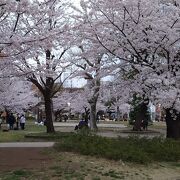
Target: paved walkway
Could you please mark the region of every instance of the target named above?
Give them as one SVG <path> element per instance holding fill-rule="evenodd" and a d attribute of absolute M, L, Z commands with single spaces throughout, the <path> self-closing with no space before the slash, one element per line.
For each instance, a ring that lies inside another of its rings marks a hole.
<path fill-rule="evenodd" d="M 122 124 L 104 123 L 100 123 L 96 125 L 100 128 L 102 128 L 106 129 L 106 130 L 98 132 L 97 134 L 104 137 L 119 137 L 117 136 L 123 137 L 127 137 L 130 135 L 140 135 L 138 136 L 143 137 L 145 136 L 149 138 L 158 137 L 156 136 L 161 136 L 165 137 L 165 130 L 159 129 L 156 131 L 160 133 L 148 133 L 148 132 L 143 134 L 131 133 L 122 133 L 121 130 L 126 129 L 128 127 Z M 24 147 L 33 148 L 37 147 L 38 148 L 51 147 L 53 146 L 55 142 L 8 142 L 6 143 L 0 143 L 0 148 L 17 147 Z M 78 122 L 54 122 L 55 129 L 58 131 L 65 132 L 74 132 L 74 131 L 75 124 L 76 126 Z M 111 128 L 111 130 L 109 129 L 107 128 Z"/>
<path fill-rule="evenodd" d="M 19 148 L 22 147 L 29 147 L 33 148 L 32 147 L 36 148 L 37 146 L 37 148 L 44 147 L 52 147 L 54 144 L 54 142 L 10 142 L 6 143 L 0 143 L 0 148 L 19 147 Z"/>
<path fill-rule="evenodd" d="M 147 128 L 151 131 L 154 131 L 154 133 L 150 132 L 146 132 L 142 133 L 131 132 L 131 128 L 128 128 L 126 125 L 109 121 L 108 122 L 104 121 L 100 121 L 97 125 L 99 129 L 103 129 L 104 130 L 97 133 L 97 134 L 101 136 L 108 137 L 116 137 L 120 136 L 123 137 L 127 137 L 133 135 L 137 135 L 141 137 L 147 136 L 151 138 L 153 137 L 162 136 L 164 137 L 166 133 L 166 130 L 162 129 L 162 128 L 154 129 L 150 126 Z M 74 128 L 78 123 L 80 121 L 70 121 L 72 120 L 65 122 L 54 122 L 54 126 L 57 131 L 66 132 L 74 132 Z M 165 126 L 165 123 L 162 124 L 162 122 L 153 122 L 158 125 L 160 124 L 163 128 Z M 126 132 L 126 133 L 121 131 L 125 130 L 130 131 L 130 133 Z"/>
<path fill-rule="evenodd" d="M 97 126 L 103 128 L 123 128 L 128 127 L 122 124 L 115 124 L 111 123 L 113 124 L 107 123 L 108 124 L 102 123 L 98 123 Z M 55 127 L 75 127 L 78 123 L 79 121 L 75 122 L 69 122 L 71 123 L 67 122 L 69 123 L 65 122 L 55 122 L 53 123 Z"/>

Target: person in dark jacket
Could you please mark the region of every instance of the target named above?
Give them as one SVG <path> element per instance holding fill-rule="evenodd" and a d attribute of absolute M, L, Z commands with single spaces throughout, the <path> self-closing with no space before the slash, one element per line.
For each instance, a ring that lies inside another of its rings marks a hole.
<path fill-rule="evenodd" d="M 16 121 L 14 116 L 12 112 L 8 117 L 9 129 L 12 130 L 14 129 L 14 125 L 15 121 Z"/>
<path fill-rule="evenodd" d="M 76 125 L 74 130 L 83 129 L 84 128 L 88 128 L 88 121 L 86 120 L 81 120 L 78 125 Z"/>

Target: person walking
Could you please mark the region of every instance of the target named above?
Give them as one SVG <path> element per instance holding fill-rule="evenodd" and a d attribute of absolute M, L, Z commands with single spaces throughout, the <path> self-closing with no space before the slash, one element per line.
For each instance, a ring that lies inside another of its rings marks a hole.
<path fill-rule="evenodd" d="M 25 129 L 25 125 L 26 119 L 23 113 L 20 118 L 20 126 L 23 131 Z"/>

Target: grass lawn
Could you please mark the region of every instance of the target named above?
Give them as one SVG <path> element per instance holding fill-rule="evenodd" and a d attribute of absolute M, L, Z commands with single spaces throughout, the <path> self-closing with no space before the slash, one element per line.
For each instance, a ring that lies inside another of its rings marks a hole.
<path fill-rule="evenodd" d="M 26 123 L 25 130 L 10 130 L 6 132 L 2 132 L 4 131 L 0 130 L 0 142 L 8 142 L 23 141 L 27 141 L 27 140 L 24 136 L 26 135 L 24 134 L 30 133 L 34 133 L 45 132 L 46 130 L 45 126 L 39 126 L 34 124 L 34 121 L 27 121 Z"/>
<path fill-rule="evenodd" d="M 15 180 L 28 179 L 32 180 L 36 179 L 41 180 L 57 179 L 68 180 L 105 180 L 124 179 L 131 180 L 138 179 L 142 180 L 147 179 L 147 180 L 154 179 L 162 180 L 169 179 L 180 179 L 180 141 L 166 140 L 159 138 L 150 139 L 135 137 L 137 136 L 126 138 L 117 138 L 115 139 L 100 137 L 90 133 L 83 131 L 76 133 L 58 132 L 50 135 L 45 133 L 46 129 L 44 126 L 35 126 L 33 121 L 27 121 L 26 128 L 24 131 L 20 130 L 16 131 L 0 132 L 0 142 L 23 141 L 27 141 L 31 140 L 38 141 L 38 139 L 52 140 L 57 142 L 56 146 L 43 152 L 48 156 L 52 157 L 53 161 L 51 163 L 32 169 L 21 168 L 10 171 L 4 171 L 0 172 L 0 179 L 5 180 Z M 31 139 L 23 137 L 27 134 L 31 134 Z"/>
<path fill-rule="evenodd" d="M 149 139 L 147 137 L 141 138 L 138 136 L 132 136 L 125 138 L 120 137 L 118 138 L 110 138 L 98 136 L 92 133 L 89 133 L 85 131 L 81 131 L 77 133 L 57 132 L 54 134 L 38 133 L 34 133 L 28 135 L 32 138 L 38 138 L 43 139 L 43 138 L 47 140 L 56 141 L 55 149 L 59 152 L 72 152 L 81 154 L 86 155 L 94 156 L 98 158 L 104 158 L 117 161 L 122 160 L 128 162 L 133 162 L 141 164 L 148 164 L 154 162 L 178 162 L 180 159 L 180 141 L 178 141 L 157 137 Z"/>

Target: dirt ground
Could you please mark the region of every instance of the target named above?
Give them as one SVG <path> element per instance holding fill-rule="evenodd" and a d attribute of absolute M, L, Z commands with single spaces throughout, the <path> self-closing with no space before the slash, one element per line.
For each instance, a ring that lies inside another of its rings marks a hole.
<path fill-rule="evenodd" d="M 21 168 L 28 169 L 32 169 L 41 168 L 45 166 L 50 164 L 52 162 L 52 158 L 48 156 L 44 153 L 42 152 L 46 149 L 44 148 L 0 148 L 0 170 L 3 171 L 9 171 L 19 169 L 23 169 Z"/>
<path fill-rule="evenodd" d="M 180 180 L 180 162 L 174 164 L 160 163 L 156 163 L 149 165 L 142 165 L 127 163 L 120 161 L 113 161 L 95 157 L 85 156 L 73 153 L 63 152 L 57 152 L 54 150 L 49 148 L 43 149 L 45 148 L 0 148 L 0 180 L 19 180 L 23 179 L 34 180 L 71 180 L 112 180 L 116 179 L 137 180 Z"/>

